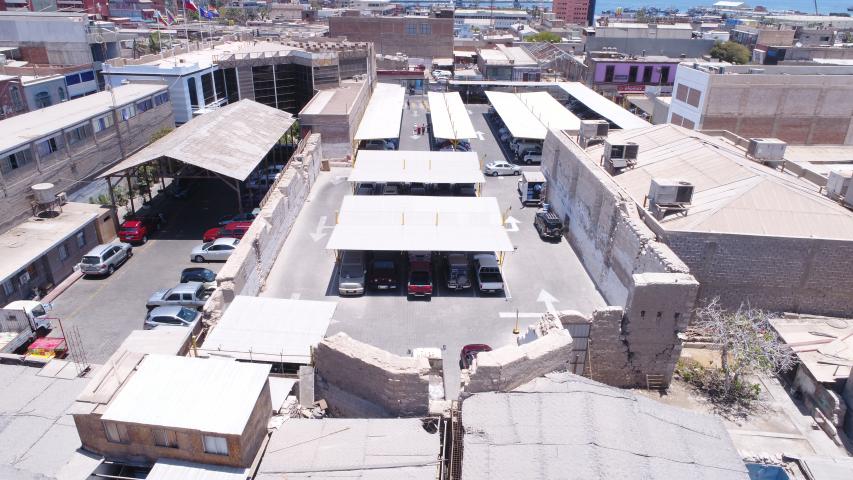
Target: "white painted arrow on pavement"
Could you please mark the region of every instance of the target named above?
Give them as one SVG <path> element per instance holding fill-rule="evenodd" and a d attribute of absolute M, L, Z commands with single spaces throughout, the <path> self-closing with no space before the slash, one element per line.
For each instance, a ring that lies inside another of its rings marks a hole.
<path fill-rule="evenodd" d="M 475 133 L 477 136 L 478 140 L 483 141 L 484 139 L 484 132 L 478 131 L 475 132 Z"/>
<path fill-rule="evenodd" d="M 327 220 L 327 216 L 321 216 L 316 227 L 315 231 L 309 234 L 314 241 L 317 242 L 323 238 L 326 234 L 324 230 L 333 228 L 333 226 L 326 226 L 325 224 Z"/>
<path fill-rule="evenodd" d="M 519 231 L 518 224 L 521 223 L 520 221 L 511 216 L 510 216 L 505 220 L 505 224 L 508 224 L 509 226 L 507 229 L 508 232 L 517 232 Z"/>
<path fill-rule="evenodd" d="M 551 313 L 556 313 L 556 309 L 554 307 L 554 303 L 560 301 L 548 292 L 542 288 L 539 293 L 537 300 L 537 302 L 541 302 L 545 303 L 546 310 Z"/>

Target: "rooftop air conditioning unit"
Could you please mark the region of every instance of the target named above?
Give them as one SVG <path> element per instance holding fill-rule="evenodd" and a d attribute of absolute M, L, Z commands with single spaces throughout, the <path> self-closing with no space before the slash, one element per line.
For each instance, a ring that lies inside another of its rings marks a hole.
<path fill-rule="evenodd" d="M 747 156 L 761 162 L 783 161 L 787 144 L 783 141 L 775 138 L 750 138 L 747 152 Z"/>
<path fill-rule="evenodd" d="M 593 140 L 606 138 L 609 132 L 609 122 L 602 120 L 583 120 L 580 122 L 579 141 L 581 147 L 585 148 L 591 145 Z"/>
<path fill-rule="evenodd" d="M 605 160 L 613 169 L 619 169 L 634 166 L 638 157 L 639 145 L 633 142 L 628 142 L 624 144 L 615 144 L 605 141 L 604 146 L 604 152 Z"/>
<path fill-rule="evenodd" d="M 842 199 L 847 196 L 851 179 L 853 176 L 853 172 L 849 171 L 844 172 L 836 171 L 831 171 L 828 177 L 826 187 L 826 193 L 828 197 L 835 199 Z"/>
<path fill-rule="evenodd" d="M 667 179 L 652 178 L 649 194 L 649 201 L 652 206 L 658 206 L 662 205 L 669 206 L 685 206 L 691 204 L 694 191 L 694 187 L 690 182 Z"/>

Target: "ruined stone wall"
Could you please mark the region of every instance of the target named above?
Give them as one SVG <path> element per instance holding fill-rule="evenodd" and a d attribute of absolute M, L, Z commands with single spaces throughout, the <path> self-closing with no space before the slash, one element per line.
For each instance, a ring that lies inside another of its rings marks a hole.
<path fill-rule="evenodd" d="M 335 416 L 422 416 L 429 412 L 429 361 L 424 358 L 402 357 L 358 341 L 343 333 L 339 333 L 323 340 L 317 347 L 314 353 L 317 399 L 325 399 Z"/>
<path fill-rule="evenodd" d="M 689 266 L 692 274 L 702 283 L 698 294 L 700 302 L 719 296 L 723 307 L 736 308 L 743 303 L 759 308 L 777 312 L 792 312 L 845 317 L 853 315 L 853 271 L 848 260 L 853 257 L 853 242 L 803 238 L 788 238 L 746 235 L 716 234 L 700 232 L 666 232 L 665 241 Z"/>

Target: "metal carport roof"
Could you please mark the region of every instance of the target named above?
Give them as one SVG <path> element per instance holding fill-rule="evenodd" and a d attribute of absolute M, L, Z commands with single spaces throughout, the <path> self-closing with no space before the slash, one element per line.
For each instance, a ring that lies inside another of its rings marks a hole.
<path fill-rule="evenodd" d="M 465 106 L 458 92 L 428 92 L 428 98 L 434 138 L 453 140 L 471 139 L 477 137 L 476 133 Z"/>
<path fill-rule="evenodd" d="M 481 169 L 478 157 L 475 152 L 398 151 L 360 150 L 352 171 L 349 176 L 349 182 L 415 182 L 432 184 L 445 183 L 484 183 L 485 179 Z"/>
<path fill-rule="evenodd" d="M 99 177 L 106 177 L 159 158 L 169 158 L 243 182 L 294 123 L 292 114 L 249 100 L 242 100 L 196 117 L 103 173 Z"/>
<path fill-rule="evenodd" d="M 548 131 L 544 126 L 522 102 L 516 94 L 504 92 L 486 91 L 485 93 L 490 103 L 498 113 L 513 137 L 544 140 Z"/>
<path fill-rule="evenodd" d="M 517 95 L 523 103 L 546 128 L 551 129 L 578 131 L 580 128 L 580 119 L 554 98 L 549 92 L 538 92 L 518 93 Z"/>
<path fill-rule="evenodd" d="M 513 251 L 514 247 L 508 236 L 497 200 L 492 197 L 373 196 L 346 196 L 343 201 L 338 219 L 326 248 L 333 250 L 399 251 L 433 251 L 500 252 Z"/>
<path fill-rule="evenodd" d="M 355 140 L 364 140 L 398 138 L 400 133 L 405 92 L 404 88 L 400 85 L 378 83 L 375 88 L 355 135 Z"/>
<path fill-rule="evenodd" d="M 649 127 L 650 123 L 634 115 L 615 103 L 607 99 L 585 85 L 578 82 L 561 82 L 556 84 L 567 93 L 578 101 L 582 103 L 587 107 L 608 120 L 614 123 L 624 130 L 631 129 Z"/>

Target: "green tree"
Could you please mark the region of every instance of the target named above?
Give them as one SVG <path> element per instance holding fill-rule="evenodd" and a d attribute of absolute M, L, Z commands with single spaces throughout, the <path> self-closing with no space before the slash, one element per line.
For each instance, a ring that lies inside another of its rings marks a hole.
<path fill-rule="evenodd" d="M 161 41 L 161 35 L 159 31 L 154 31 L 149 35 L 149 39 L 148 48 L 150 53 L 160 53 L 162 48 Z"/>
<path fill-rule="evenodd" d="M 247 18 L 244 9 L 238 8 L 228 7 L 230 8 L 224 8 L 220 11 L 221 19 L 227 23 L 232 24 L 228 21 L 234 22 L 234 24 L 245 24 Z"/>
<path fill-rule="evenodd" d="M 539 32 L 539 33 L 531 35 L 524 37 L 524 40 L 530 42 L 539 42 L 558 43 L 563 39 L 558 35 L 551 32 Z"/>
<path fill-rule="evenodd" d="M 730 41 L 718 42 L 710 51 L 711 57 L 735 64 L 745 64 L 749 62 L 752 57 L 748 48 L 738 43 Z"/>

